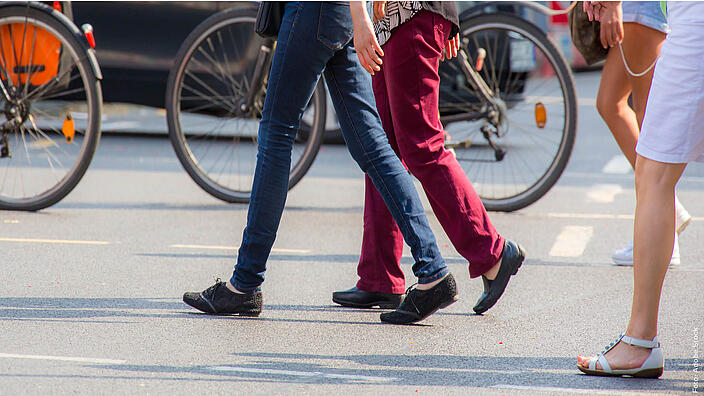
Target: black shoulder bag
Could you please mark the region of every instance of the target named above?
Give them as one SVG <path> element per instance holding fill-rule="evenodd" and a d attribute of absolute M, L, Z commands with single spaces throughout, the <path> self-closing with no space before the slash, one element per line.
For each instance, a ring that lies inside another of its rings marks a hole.
<path fill-rule="evenodd" d="M 282 1 L 262 1 L 259 6 L 257 17 L 255 24 L 255 32 L 265 38 L 277 38 L 282 22 L 284 14 L 286 2 Z"/>

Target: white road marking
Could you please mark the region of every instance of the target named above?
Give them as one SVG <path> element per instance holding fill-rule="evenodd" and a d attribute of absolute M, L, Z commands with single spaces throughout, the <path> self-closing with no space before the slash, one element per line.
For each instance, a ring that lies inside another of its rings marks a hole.
<path fill-rule="evenodd" d="M 561 177 L 568 177 L 582 179 L 603 179 L 616 180 L 633 181 L 633 174 L 610 174 L 600 173 L 578 172 L 564 172 Z M 680 178 L 679 183 L 704 183 L 704 177 L 688 176 L 684 176 Z"/>
<path fill-rule="evenodd" d="M 537 213 L 535 214 L 525 214 L 531 217 L 563 218 L 595 219 L 620 219 L 633 220 L 635 215 L 613 214 L 589 213 L 565 213 L 549 212 L 542 214 Z"/>
<path fill-rule="evenodd" d="M 6 238 L 0 237 L 0 242 L 10 242 L 33 243 L 63 244 L 88 245 L 107 245 L 111 242 L 103 241 L 95 241 L 73 240 L 65 240 L 45 239 L 23 238 Z"/>
<path fill-rule="evenodd" d="M 616 195 L 624 191 L 624 190 L 620 185 L 612 184 L 598 184 L 593 186 L 587 193 L 587 197 L 589 201 L 600 203 L 609 203 L 614 202 Z"/>
<path fill-rule="evenodd" d="M 238 250 L 240 246 L 229 246 L 207 245 L 200 245 L 178 244 L 175 244 L 168 246 L 174 248 L 195 249 L 218 250 Z M 302 254 L 306 254 L 311 252 L 310 250 L 294 249 L 285 249 L 273 248 L 272 251 L 274 253 L 285 253 Z"/>
<path fill-rule="evenodd" d="M 588 389 L 568 388 L 554 387 L 532 386 L 508 385 L 499 384 L 491 386 L 492 388 L 518 390 L 548 392 L 566 393 L 581 394 L 597 394 L 610 395 L 633 394 L 640 394 L 637 392 L 629 392 L 621 390 L 616 391 L 600 390 Z"/>
<path fill-rule="evenodd" d="M 583 254 L 584 251 L 593 234 L 593 227 L 589 226 L 565 226 L 557 237 L 549 253 L 550 256 L 561 257 L 577 257 Z"/>
<path fill-rule="evenodd" d="M 630 220 L 634 219 L 634 214 L 618 214 L 596 213 L 580 213 L 558 212 L 530 213 L 526 212 L 510 213 L 494 212 L 491 216 L 516 216 L 516 215 L 528 217 L 543 218 L 562 218 L 585 219 L 607 219 Z M 704 221 L 704 217 L 692 217 L 692 221 Z"/>
<path fill-rule="evenodd" d="M 115 121 L 111 122 L 103 123 L 101 127 L 102 130 L 117 130 L 132 129 L 136 127 L 140 126 L 140 123 L 133 121 Z"/>
<path fill-rule="evenodd" d="M 383 382 L 397 381 L 397 378 L 391 377 L 379 377 L 356 375 L 339 374 L 318 372 L 296 371 L 287 370 L 265 369 L 229 366 L 212 366 L 205 369 L 216 371 L 225 371 L 251 373 L 264 374 L 282 375 L 304 377 L 319 377 L 335 379 L 340 379 L 364 381 Z"/>
<path fill-rule="evenodd" d="M 617 155 L 612 158 L 605 165 L 602 170 L 603 173 L 612 174 L 627 174 L 631 172 L 632 168 L 625 156 L 621 155 Z"/>
<path fill-rule="evenodd" d="M 564 98 L 560 96 L 527 96 L 523 98 L 523 102 L 531 103 L 535 103 L 539 102 L 545 104 L 560 104 L 564 103 Z M 577 98 L 578 106 L 587 106 L 596 107 L 596 98 Z"/>
<path fill-rule="evenodd" d="M 37 355 L 11 354 L 4 353 L 0 353 L 0 358 L 21 359 L 43 360 L 76 362 L 87 363 L 110 364 L 122 364 L 126 363 L 126 360 L 105 359 L 97 358 L 73 357 L 59 356 Z"/>

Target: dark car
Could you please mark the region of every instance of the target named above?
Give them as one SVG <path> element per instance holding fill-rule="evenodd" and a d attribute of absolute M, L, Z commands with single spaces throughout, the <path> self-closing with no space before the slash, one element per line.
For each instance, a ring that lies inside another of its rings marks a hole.
<path fill-rule="evenodd" d="M 72 2 L 74 22 L 79 26 L 89 22 L 93 27 L 97 44 L 96 52 L 103 75 L 102 85 L 104 102 L 121 102 L 163 108 L 168 75 L 176 54 L 183 41 L 196 26 L 212 14 L 227 8 L 257 6 L 257 2 L 159 2 L 138 1 L 134 2 Z M 463 77 L 446 62 L 441 67 L 441 98 L 451 98 L 465 102 L 473 100 L 472 93 Z M 519 13 L 519 8 L 512 5 L 483 5 L 479 2 L 456 2 L 461 17 L 478 13 L 497 12 Z M 328 102 L 328 119 L 326 125 L 328 141 L 342 142 L 332 104 Z M 514 93 L 520 93 L 522 86 L 520 82 L 514 85 Z M 451 104 L 445 108 L 458 108 Z"/>
<path fill-rule="evenodd" d="M 103 75 L 102 88 L 104 102 L 124 102 L 163 108 L 168 74 L 180 45 L 191 31 L 200 23 L 212 14 L 227 8 L 248 6 L 253 3 L 233 2 L 200 2 L 196 1 L 164 2 L 138 1 L 134 2 L 72 2 L 74 22 L 79 26 L 87 22 L 93 26 L 97 44 L 96 52 Z"/>

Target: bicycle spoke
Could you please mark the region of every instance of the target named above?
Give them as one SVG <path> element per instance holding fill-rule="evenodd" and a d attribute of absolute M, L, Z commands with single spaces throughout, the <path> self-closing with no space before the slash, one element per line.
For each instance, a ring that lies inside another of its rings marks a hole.
<path fill-rule="evenodd" d="M 484 112 L 499 111 L 502 117 L 481 119 L 458 123 L 456 127 L 447 128 L 452 140 L 445 144 L 455 148 L 456 158 L 486 205 L 493 207 L 522 207 L 536 199 L 534 192 L 536 186 L 554 182 L 555 178 L 545 181 L 555 172 L 563 172 L 565 161 L 557 162 L 571 151 L 572 138 L 567 140 L 567 136 L 574 133 L 573 114 L 574 94 L 567 91 L 566 85 L 573 87 L 570 77 L 558 69 L 560 60 L 555 58 L 556 49 L 539 29 L 516 17 L 505 15 L 481 15 L 462 22 L 463 47 L 472 68 L 477 62 L 478 49 L 483 48 L 486 52 L 486 59 L 477 74 L 496 96 L 487 103 Z M 441 67 L 442 81 L 457 81 L 452 89 L 441 89 L 440 109 L 448 121 L 462 120 L 463 113 L 470 117 L 482 114 L 482 103 L 479 88 L 471 80 L 461 84 L 464 73 L 454 63 Z M 547 125 L 539 124 L 536 111 L 539 103 L 545 112 Z M 489 145 L 487 139 L 491 139 L 503 152 L 502 156 Z M 562 149 L 568 141 L 568 150 Z"/>

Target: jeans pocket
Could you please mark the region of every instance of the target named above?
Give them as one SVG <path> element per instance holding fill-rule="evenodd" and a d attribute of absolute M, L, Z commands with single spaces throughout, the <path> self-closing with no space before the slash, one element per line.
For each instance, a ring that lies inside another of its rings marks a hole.
<path fill-rule="evenodd" d="M 349 42 L 353 36 L 352 22 L 348 3 L 338 2 L 321 2 L 320 7 L 320 12 L 317 37 L 320 42 L 332 50 L 340 48 Z"/>

